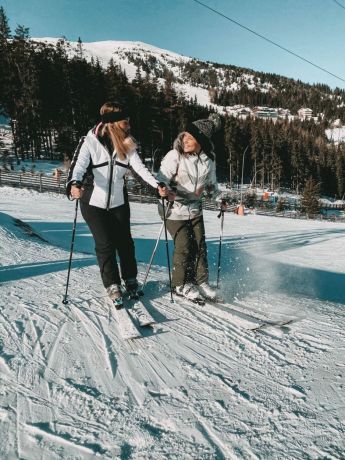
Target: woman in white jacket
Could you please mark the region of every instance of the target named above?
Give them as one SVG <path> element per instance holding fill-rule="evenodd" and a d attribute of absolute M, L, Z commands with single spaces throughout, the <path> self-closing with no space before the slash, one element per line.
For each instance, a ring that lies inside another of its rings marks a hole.
<path fill-rule="evenodd" d="M 118 305 L 122 304 L 121 280 L 116 258 L 116 252 L 119 257 L 121 275 L 129 295 L 135 295 L 138 287 L 137 278 L 137 267 L 134 244 L 130 230 L 130 210 L 123 177 L 130 166 L 143 180 L 164 195 L 156 180 L 143 164 L 136 150 L 136 145 L 133 138 L 129 134 L 130 125 L 128 115 L 121 104 L 114 102 L 107 102 L 100 108 L 101 122 L 81 139 L 73 158 L 67 181 L 67 195 L 80 200 L 80 206 L 83 217 L 89 227 L 95 241 L 95 248 L 102 280 L 110 298 Z"/>
<path fill-rule="evenodd" d="M 206 242 L 201 199 L 203 195 L 219 195 L 217 184 L 213 148 L 211 137 L 220 124 L 219 116 L 212 114 L 209 119 L 196 121 L 188 125 L 185 131 L 179 134 L 174 143 L 174 148 L 163 158 L 157 179 L 166 184 L 171 192 L 169 200 L 174 200 L 167 218 L 167 228 L 174 242 L 174 249 L 172 279 L 172 284 L 176 294 L 197 302 L 207 299 L 216 299 L 216 292 L 208 283 L 209 277 Z"/>

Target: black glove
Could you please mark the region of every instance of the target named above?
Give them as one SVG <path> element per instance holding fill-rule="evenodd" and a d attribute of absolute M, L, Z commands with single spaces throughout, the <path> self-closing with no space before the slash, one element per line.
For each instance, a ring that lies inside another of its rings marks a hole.
<path fill-rule="evenodd" d="M 75 180 L 67 184 L 66 189 L 66 194 L 68 198 L 69 199 L 70 199 L 71 191 L 71 187 L 74 186 L 75 186 L 80 189 L 83 185 L 81 181 L 77 181 Z"/>
<path fill-rule="evenodd" d="M 81 189 L 83 185 L 81 181 L 80 181 L 74 180 L 76 181 L 72 181 L 70 184 L 70 186 L 74 186 L 80 189 Z"/>
<path fill-rule="evenodd" d="M 163 182 L 159 182 L 157 185 L 162 188 L 167 188 L 167 185 Z M 162 197 L 159 195 L 158 188 L 157 189 L 157 197 L 160 199 L 164 199 L 168 201 L 168 197 Z"/>

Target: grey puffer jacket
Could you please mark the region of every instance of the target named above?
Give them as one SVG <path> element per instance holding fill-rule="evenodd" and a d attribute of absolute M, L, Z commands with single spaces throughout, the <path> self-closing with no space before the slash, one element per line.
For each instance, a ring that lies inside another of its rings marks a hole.
<path fill-rule="evenodd" d="M 215 162 L 212 160 L 202 151 L 198 154 L 188 154 L 180 153 L 177 149 L 173 149 L 166 154 L 161 163 L 160 169 L 156 178 L 159 182 L 163 182 L 168 185 L 170 189 L 176 193 L 176 198 L 169 214 L 167 218 L 173 220 L 189 220 L 202 215 L 202 203 L 201 198 L 206 195 L 217 197 L 221 194 L 218 190 L 216 177 Z"/>

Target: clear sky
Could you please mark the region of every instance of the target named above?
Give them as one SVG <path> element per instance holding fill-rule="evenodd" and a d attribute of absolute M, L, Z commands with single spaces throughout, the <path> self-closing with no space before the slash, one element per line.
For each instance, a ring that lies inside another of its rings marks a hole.
<path fill-rule="evenodd" d="M 345 83 L 292 56 L 190 0 L 6 0 L 0 0 L 9 18 L 12 31 L 19 24 L 29 27 L 31 37 L 58 37 L 65 36 L 68 40 L 76 41 L 80 35 L 83 42 L 106 40 L 131 40 L 140 41 L 196 58 L 245 67 L 260 71 L 276 73 L 311 83 L 325 83 L 332 87 L 345 88 Z M 345 80 L 345 0 L 201 0 L 206 4 L 248 27 L 333 73 Z"/>

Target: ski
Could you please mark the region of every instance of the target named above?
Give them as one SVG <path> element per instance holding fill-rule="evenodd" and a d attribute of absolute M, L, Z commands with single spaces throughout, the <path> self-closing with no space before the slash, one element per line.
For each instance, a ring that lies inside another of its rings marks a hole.
<path fill-rule="evenodd" d="M 253 323 L 253 326 L 245 327 L 247 329 L 255 332 L 270 327 L 283 327 L 297 320 L 295 318 L 289 318 L 278 320 L 267 318 L 254 314 L 242 307 L 238 307 L 230 304 L 223 301 L 206 301 L 211 305 L 224 309 L 228 310 L 233 316 Z"/>
<path fill-rule="evenodd" d="M 123 340 L 129 340 L 138 338 L 142 337 L 140 332 L 135 325 L 127 309 L 124 305 L 120 306 L 115 304 L 111 301 L 111 311 L 117 322 L 119 331 Z"/>
<path fill-rule="evenodd" d="M 140 300 L 140 296 L 144 295 L 143 291 L 139 290 L 135 291 L 128 291 L 124 285 L 124 301 L 128 310 L 128 312 L 139 327 L 145 327 L 150 326 L 156 323 L 155 319 L 151 316 L 143 302 Z"/>
<path fill-rule="evenodd" d="M 133 315 L 138 322 L 138 323 L 140 327 L 144 327 L 152 325 L 156 323 L 155 319 L 151 316 L 143 302 L 138 297 L 136 298 L 129 299 L 130 303 L 130 305 L 128 309 L 129 314 Z"/>
<path fill-rule="evenodd" d="M 207 300 L 203 298 L 189 299 L 182 295 L 176 293 L 176 291 L 175 290 L 174 295 L 178 298 L 183 299 L 193 304 L 200 305 L 198 306 L 203 306 L 206 304 Z"/>
<path fill-rule="evenodd" d="M 264 321 L 256 327 L 252 328 L 251 330 L 255 332 L 258 332 L 264 329 L 271 327 L 279 327 L 277 328 L 283 327 L 290 324 L 295 320 L 292 319 L 287 319 L 289 320 L 273 321 Z"/>
<path fill-rule="evenodd" d="M 231 306 L 223 303 L 219 303 L 214 301 L 207 300 L 202 304 L 198 304 L 203 306 L 202 311 L 212 313 L 216 316 L 226 321 L 227 321 L 233 325 L 246 330 L 251 330 L 259 326 L 261 324 L 257 318 L 248 317 L 247 315 L 239 315 L 232 311 Z"/>

